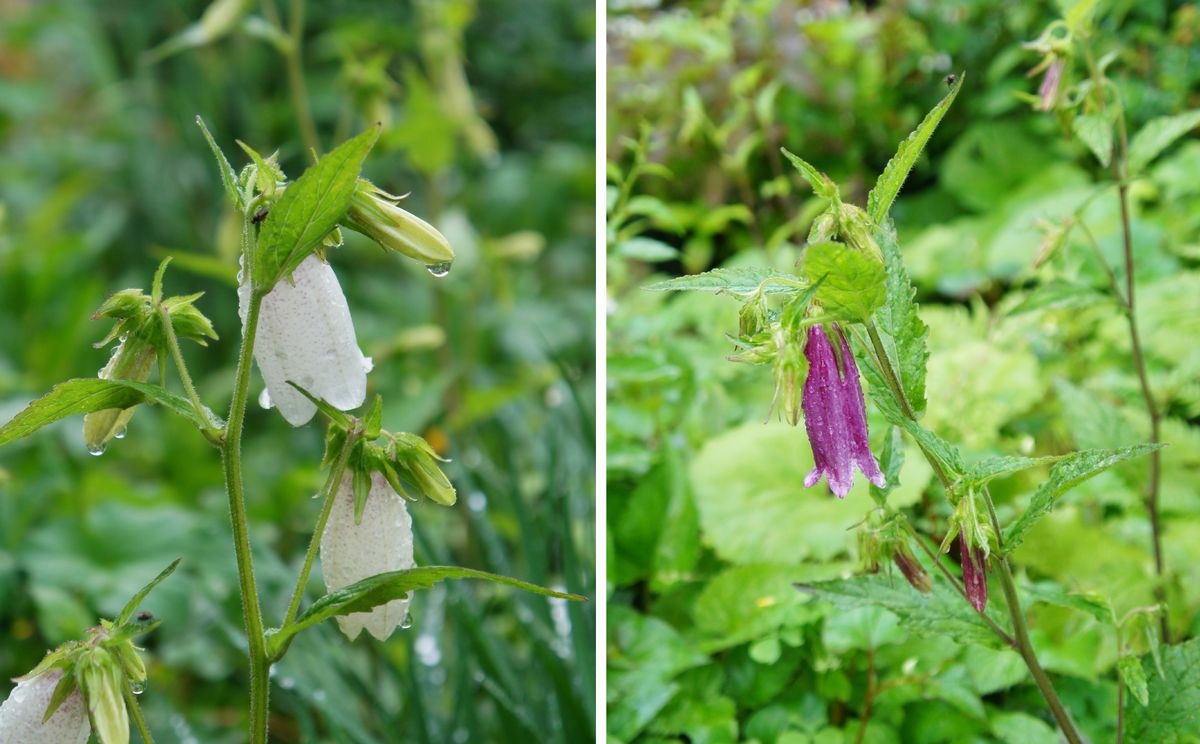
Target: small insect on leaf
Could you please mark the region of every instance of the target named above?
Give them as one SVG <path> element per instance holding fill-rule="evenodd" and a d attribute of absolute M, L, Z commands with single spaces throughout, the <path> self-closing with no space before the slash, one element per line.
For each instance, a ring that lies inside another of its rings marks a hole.
<path fill-rule="evenodd" d="M 952 73 L 944 76 L 944 81 L 948 88 L 952 88 L 958 77 Z"/>
<path fill-rule="evenodd" d="M 251 222 L 255 225 L 259 225 L 264 220 L 265 220 L 269 213 L 269 207 L 263 207 L 256 212 L 252 217 Z"/>

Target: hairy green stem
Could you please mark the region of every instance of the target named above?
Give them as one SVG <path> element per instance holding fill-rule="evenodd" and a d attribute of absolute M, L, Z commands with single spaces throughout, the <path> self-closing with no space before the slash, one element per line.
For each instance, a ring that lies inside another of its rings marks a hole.
<path fill-rule="evenodd" d="M 999 577 L 1005 596 L 1014 633 L 1014 646 L 1024 661 L 1064 736 L 1070 744 L 1083 744 L 1083 740 L 1058 696 L 1049 677 L 1041 666 L 1031 643 L 1010 566 L 1000 543 L 997 553 L 997 562 L 1000 568 Z M 916 417 L 904 394 L 903 389 L 883 345 L 873 321 L 868 321 L 866 325 L 881 371 L 893 394 L 900 403 L 905 415 L 915 421 Z M 952 492 L 953 483 L 933 454 L 921 446 L 921 450 L 935 471 L 948 495 Z M 998 544 L 1002 539 L 1002 534 L 990 496 L 985 486 L 983 491 Z"/>
<path fill-rule="evenodd" d="M 296 617 L 312 567 L 319 549 L 320 543 L 339 489 L 340 483 L 350 455 L 357 438 L 354 433 L 349 432 L 339 454 L 330 471 L 322 491 L 324 497 L 322 509 L 312 535 L 308 549 L 287 611 L 280 627 L 287 627 Z"/>
<path fill-rule="evenodd" d="M 262 615 L 254 574 L 242 478 L 241 441 L 248 396 L 254 344 L 260 312 L 264 295 L 255 289 L 251 295 L 246 314 L 235 383 L 222 450 L 222 456 L 236 555 L 244 623 L 249 650 L 250 694 L 250 744 L 266 744 L 269 689 L 269 661 L 266 654 Z"/>
<path fill-rule="evenodd" d="M 126 703 L 126 707 L 137 731 L 139 732 L 144 744 L 154 744 L 154 739 L 146 722 L 142 712 L 137 698 L 128 682 L 125 683 L 123 691 L 123 695 Z"/>
<path fill-rule="evenodd" d="M 186 394 L 198 416 L 205 422 L 208 427 L 215 427 L 215 423 L 211 419 L 207 410 L 198 395 L 182 355 L 181 349 L 169 314 L 166 308 L 159 304 L 158 308 L 170 352 Z"/>

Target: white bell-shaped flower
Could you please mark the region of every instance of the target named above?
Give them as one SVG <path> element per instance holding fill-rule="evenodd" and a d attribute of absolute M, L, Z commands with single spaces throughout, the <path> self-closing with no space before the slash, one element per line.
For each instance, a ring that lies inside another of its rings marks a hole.
<path fill-rule="evenodd" d="M 414 567 L 412 522 L 405 501 L 379 472 L 372 472 L 370 489 L 360 523 L 355 522 L 355 501 L 351 472 L 346 472 L 338 490 L 320 546 L 320 559 L 326 588 L 331 592 L 376 574 Z M 384 640 L 406 620 L 410 598 L 391 601 L 372 610 L 336 617 L 340 628 L 350 640 L 355 640 L 364 628 L 378 640 Z"/>
<path fill-rule="evenodd" d="M 86 744 L 91 733 L 86 710 L 79 690 L 72 692 L 49 719 L 43 723 L 43 718 L 54 691 L 63 674 L 61 670 L 54 669 L 18 683 L 0 708 L 0 742 L 17 744 Z"/>
<path fill-rule="evenodd" d="M 309 422 L 316 410 L 315 405 L 289 384 L 289 380 L 340 410 L 349 410 L 362 406 L 366 393 L 366 375 L 372 367 L 371 360 L 363 355 L 358 345 L 348 305 L 332 267 L 314 254 L 306 258 L 291 275 L 294 283 L 282 278 L 263 299 L 253 354 L 267 387 L 259 401 L 265 407 L 277 406 L 285 419 L 295 427 Z M 244 323 L 250 296 L 250 283 L 246 280 L 239 289 L 239 311 Z"/>

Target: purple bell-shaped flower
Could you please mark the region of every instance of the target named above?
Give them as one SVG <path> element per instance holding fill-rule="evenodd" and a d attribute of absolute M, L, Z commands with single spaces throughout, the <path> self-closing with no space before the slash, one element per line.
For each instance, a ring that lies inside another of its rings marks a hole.
<path fill-rule="evenodd" d="M 961 558 L 962 577 L 968 599 L 978 612 L 983 612 L 987 602 L 988 594 L 986 561 L 980 550 L 971 546 L 965 536 L 960 534 L 959 538 Z"/>
<path fill-rule="evenodd" d="M 851 488 L 855 465 L 873 483 L 883 488 L 886 480 L 869 448 L 865 406 L 857 368 L 842 330 L 834 323 L 833 328 L 841 344 L 841 369 L 829 339 L 820 325 L 809 328 L 805 353 L 809 368 L 803 391 L 802 406 L 805 418 L 805 425 L 816 466 L 804 479 L 804 487 L 815 486 L 824 474 L 831 490 L 840 498 L 844 498 Z"/>

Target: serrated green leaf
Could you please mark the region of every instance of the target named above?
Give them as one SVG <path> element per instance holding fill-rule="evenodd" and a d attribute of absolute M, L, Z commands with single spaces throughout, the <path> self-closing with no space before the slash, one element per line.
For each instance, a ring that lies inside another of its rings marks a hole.
<path fill-rule="evenodd" d="M 1143 707 L 1149 703 L 1149 693 L 1148 680 L 1140 659 L 1133 656 L 1122 656 L 1118 662 L 1118 671 L 1123 682 L 1133 696 Z"/>
<path fill-rule="evenodd" d="M 1130 174 L 1137 174 L 1175 141 L 1200 125 L 1200 108 L 1179 114 L 1153 119 L 1134 135 L 1129 145 L 1128 166 Z"/>
<path fill-rule="evenodd" d="M 141 602 L 155 588 L 175 571 L 182 559 L 177 558 L 131 598 L 113 623 L 117 627 L 123 626 L 132 618 L 134 613 Z"/>
<path fill-rule="evenodd" d="M 898 423 L 917 443 L 921 448 L 938 462 L 949 477 L 954 478 L 963 472 L 964 466 L 960 452 L 956 447 L 914 421 L 902 416 Z"/>
<path fill-rule="evenodd" d="M 994 479 L 1006 477 L 1025 470 L 1044 465 L 1059 462 L 1065 456 L 1048 456 L 1033 458 L 1017 456 L 990 456 L 970 465 L 965 472 L 965 477 L 973 483 L 978 485 L 982 485 Z"/>
<path fill-rule="evenodd" d="M 333 617 L 358 612 L 366 612 L 381 604 L 406 597 L 411 590 L 430 588 L 439 582 L 449 579 L 475 579 L 496 582 L 546 596 L 576 601 L 588 601 L 583 596 L 549 589 L 517 579 L 468 568 L 444 566 L 426 566 L 377 574 L 326 595 L 319 599 L 292 623 L 271 633 L 269 643 L 271 654 L 281 648 L 297 633 Z"/>
<path fill-rule="evenodd" d="M 887 300 L 886 271 L 878 260 L 864 252 L 838 243 L 823 242 L 809 245 L 805 252 L 803 270 L 810 283 L 822 282 L 816 291 L 816 299 L 833 320 L 866 321 Z"/>
<path fill-rule="evenodd" d="M 1164 445 L 1158 444 L 1143 444 L 1123 448 L 1083 450 L 1065 457 L 1051 469 L 1048 479 L 1039 486 L 1025 512 L 1005 532 L 1004 547 L 1009 553 L 1021 543 L 1026 532 L 1039 520 L 1051 511 L 1058 497 L 1075 486 L 1093 476 L 1124 461 L 1144 455 Z"/>
<path fill-rule="evenodd" d="M 36 400 L 0 428 L 0 446 L 29 435 L 41 428 L 68 416 L 113 408 L 124 409 L 149 401 L 163 404 L 165 408 L 190 420 L 201 429 L 207 429 L 211 424 L 203 420 L 188 401 L 156 385 L 125 380 L 105 380 L 94 377 L 68 380 L 53 387 L 47 394 Z M 210 412 L 205 410 L 214 422 L 220 421 Z"/>
<path fill-rule="evenodd" d="M 890 160 L 868 196 L 867 213 L 878 226 L 883 224 L 893 203 L 909 173 L 932 135 L 961 88 L 966 75 L 965 71 L 957 76 L 948 94 L 929 112 L 915 130 L 900 144 L 894 157 Z"/>
<path fill-rule="evenodd" d="M 1130 744 L 1196 744 L 1196 732 L 1200 730 L 1200 639 L 1193 639 L 1179 645 L 1166 647 L 1163 654 L 1164 679 L 1153 673 L 1153 660 L 1147 657 L 1142 660 L 1143 675 L 1149 679 L 1148 691 L 1149 703 L 1143 706 L 1130 699 L 1126 706 L 1126 741 Z"/>
<path fill-rule="evenodd" d="M 380 133 L 377 125 L 344 143 L 323 157 L 287 187 L 282 196 L 273 204 L 260 232 L 255 256 L 253 281 L 257 290 L 266 292 L 283 276 L 290 273 L 312 252 L 343 217 L 350 204 L 364 160 Z"/>
<path fill-rule="evenodd" d="M 840 198 L 837 186 L 827 177 L 810 164 L 785 148 L 781 148 L 782 153 L 801 174 L 810 185 L 816 195 L 828 201 L 836 201 Z"/>
<path fill-rule="evenodd" d="M 878 230 L 875 238 L 884 256 L 887 275 L 885 286 L 887 295 L 886 301 L 875 314 L 876 325 L 883 334 L 884 347 L 891 358 L 905 395 L 914 412 L 920 417 L 926 409 L 925 379 L 929 355 L 927 344 L 929 329 L 918 313 L 918 306 L 914 299 L 915 292 L 894 237 L 888 230 Z"/>
<path fill-rule="evenodd" d="M 879 465 L 886 478 L 886 485 L 882 488 L 876 486 L 873 482 L 869 483 L 869 492 L 875 502 L 882 507 L 886 506 L 888 494 L 899 485 L 899 477 L 904 461 L 905 454 L 902 436 L 899 427 L 892 426 L 885 437 L 883 446 L 879 452 Z"/>
<path fill-rule="evenodd" d="M 799 291 L 806 285 L 801 278 L 792 274 L 772 269 L 756 267 L 740 267 L 738 268 L 720 268 L 697 274 L 679 277 L 647 285 L 645 289 L 651 291 L 695 291 L 726 292 L 734 294 L 749 294 L 757 291 L 762 284 L 769 279 L 780 279 L 785 281 L 778 283 L 769 283 L 762 289 L 766 293 L 782 293 Z"/>
<path fill-rule="evenodd" d="M 960 642 L 970 642 L 996 647 L 999 640 L 988 627 L 961 597 L 949 589 L 945 582 L 936 582 L 931 593 L 918 592 L 902 579 L 877 575 L 805 584 L 800 588 L 844 610 L 868 606 L 882 607 L 899 617 L 902 626 L 917 635 L 933 637 L 950 637 Z"/>
<path fill-rule="evenodd" d="M 1095 593 L 1087 594 L 1068 592 L 1060 586 L 1051 582 L 1039 582 L 1023 587 L 1023 591 L 1037 601 L 1086 613 L 1101 623 L 1110 626 L 1115 625 L 1115 620 L 1111 606 L 1103 597 Z"/>
<path fill-rule="evenodd" d="M 1098 115 L 1081 115 L 1076 117 L 1072 123 L 1072 128 L 1074 132 L 1089 148 L 1103 167 L 1107 168 L 1111 161 L 1113 141 L 1112 123 L 1106 116 Z"/>

